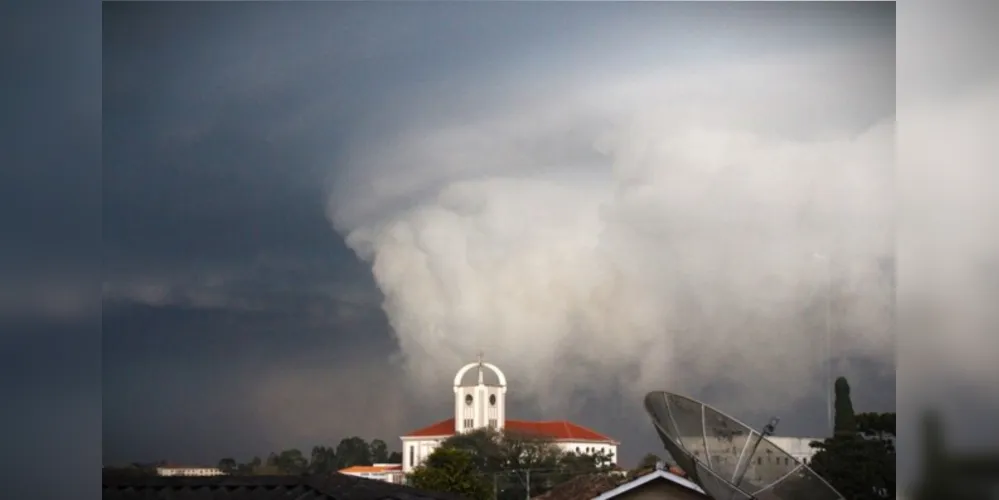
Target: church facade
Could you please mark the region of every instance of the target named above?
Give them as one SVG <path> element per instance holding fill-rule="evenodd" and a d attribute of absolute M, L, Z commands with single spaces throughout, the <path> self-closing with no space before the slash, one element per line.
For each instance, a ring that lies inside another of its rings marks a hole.
<path fill-rule="evenodd" d="M 403 460 L 402 467 L 404 473 L 408 473 L 422 462 L 445 440 L 457 434 L 487 428 L 543 437 L 551 440 L 562 449 L 568 452 L 585 453 L 607 452 L 612 454 L 613 462 L 617 464 L 617 449 L 619 442 L 595 431 L 568 421 L 532 421 L 508 419 L 506 406 L 507 380 L 502 371 L 495 365 L 482 361 L 481 356 L 477 362 L 465 365 L 456 374 L 453 384 L 454 401 L 453 416 L 401 436 Z M 492 372 L 497 379 L 496 383 L 485 383 L 485 370 Z M 466 383 L 465 379 L 473 370 L 477 377 L 475 383 Z"/>

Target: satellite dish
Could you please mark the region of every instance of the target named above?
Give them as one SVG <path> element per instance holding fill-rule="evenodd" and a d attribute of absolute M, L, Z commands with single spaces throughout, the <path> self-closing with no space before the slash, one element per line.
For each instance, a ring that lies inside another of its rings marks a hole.
<path fill-rule="evenodd" d="M 815 472 L 768 439 L 779 421 L 775 416 L 760 432 L 698 400 L 663 391 L 649 392 L 645 398 L 645 407 L 663 444 L 680 468 L 710 496 L 716 500 L 841 500 L 845 498 Z"/>

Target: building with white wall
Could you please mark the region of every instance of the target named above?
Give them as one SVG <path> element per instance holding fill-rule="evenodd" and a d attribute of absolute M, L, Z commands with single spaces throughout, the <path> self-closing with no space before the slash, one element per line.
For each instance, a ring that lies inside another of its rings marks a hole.
<path fill-rule="evenodd" d="M 818 450 L 809 446 L 812 441 L 823 441 L 825 438 L 796 437 L 784 436 L 768 436 L 767 439 L 788 453 L 794 458 L 800 462 L 808 464 Z"/>
<path fill-rule="evenodd" d="M 749 447 L 751 441 L 746 439 L 740 439 L 735 442 L 697 435 L 681 438 L 682 444 L 699 460 L 709 460 L 705 455 L 705 447 L 711 451 L 712 459 L 716 464 L 719 460 L 727 460 L 731 463 L 736 463 L 741 460 L 744 449 Z M 809 446 L 812 441 L 822 441 L 822 438 L 779 436 L 767 436 L 769 441 L 789 454 L 797 461 L 808 464 L 818 450 Z M 764 465 L 762 456 L 757 456 L 758 465 Z M 790 460 L 786 457 L 782 457 L 788 462 L 782 465 L 790 465 Z M 775 457 L 771 460 L 781 460 Z M 776 463 L 770 465 L 781 465 Z"/>
<path fill-rule="evenodd" d="M 404 484 L 404 475 L 401 464 L 379 464 L 377 463 L 369 466 L 354 466 L 339 470 L 338 472 L 343 474 L 379 480 L 396 484 Z"/>
<path fill-rule="evenodd" d="M 411 432 L 401 437 L 403 461 L 402 470 L 406 474 L 422 462 L 445 440 L 457 434 L 487 428 L 547 438 L 566 451 L 581 453 L 595 453 L 601 451 L 612 454 L 613 462 L 617 464 L 617 441 L 590 429 L 565 420 L 551 421 L 532 421 L 508 419 L 506 406 L 507 380 L 502 371 L 493 364 L 483 362 L 481 356 L 477 362 L 465 365 L 457 373 L 453 381 L 454 404 L 452 417 Z M 492 372 L 497 379 L 496 383 L 485 383 L 484 370 Z M 465 377 L 474 370 L 477 377 L 474 383 L 466 383 Z"/>
<path fill-rule="evenodd" d="M 177 465 L 164 465 L 156 467 L 156 473 L 160 476 L 177 476 L 196 477 L 217 476 L 226 475 L 223 471 L 216 467 L 183 466 Z"/>

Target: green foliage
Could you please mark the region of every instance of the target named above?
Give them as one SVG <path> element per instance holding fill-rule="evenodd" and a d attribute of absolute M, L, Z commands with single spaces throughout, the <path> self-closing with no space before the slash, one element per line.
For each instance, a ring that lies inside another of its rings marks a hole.
<path fill-rule="evenodd" d="M 658 462 L 662 461 L 662 458 L 657 455 L 652 453 L 648 453 L 640 460 L 636 468 L 637 469 L 643 469 L 654 468 Z"/>
<path fill-rule="evenodd" d="M 371 450 L 368 443 L 362 438 L 355 436 L 342 439 L 337 446 L 335 450 L 337 467 L 338 470 L 344 468 L 356 465 L 370 465 L 373 463 L 371 459 Z"/>
<path fill-rule="evenodd" d="M 565 453 L 551 440 L 535 436 L 484 429 L 456 435 L 446 440 L 437 450 L 459 451 L 467 454 L 477 473 L 487 481 L 498 500 L 522 499 L 528 496 L 527 484 L 530 483 L 530 496 L 543 494 L 559 484 L 576 476 L 609 470 L 613 462 L 613 454 L 599 453 L 595 454 Z M 433 468 L 431 456 L 423 467 Z"/>
<path fill-rule="evenodd" d="M 361 437 L 352 436 L 341 440 L 335 447 L 322 445 L 313 446 L 308 457 L 299 449 L 291 449 L 269 454 L 266 460 L 255 457 L 247 463 L 239 463 L 231 458 L 225 458 L 219 461 L 219 468 L 228 473 L 236 475 L 290 475 L 313 474 L 331 474 L 341 469 L 357 465 L 370 465 L 374 463 L 402 463 L 402 455 L 397 451 L 389 452 L 388 447 L 383 440 L 375 439 L 369 443 Z"/>
<path fill-rule="evenodd" d="M 309 462 L 300 450 L 296 449 L 289 449 L 276 454 L 272 452 L 264 465 L 275 474 L 298 475 L 306 473 L 308 468 Z"/>
<path fill-rule="evenodd" d="M 222 471 L 228 474 L 231 474 L 235 472 L 238 465 L 234 458 L 224 458 L 219 460 L 217 467 Z"/>
<path fill-rule="evenodd" d="M 486 500 L 493 497 L 488 479 L 476 467 L 474 454 L 464 449 L 441 447 L 433 452 L 422 465 L 416 467 L 409 476 L 410 486 L 429 491 L 452 493 L 463 496 L 472 500 Z"/>
<path fill-rule="evenodd" d="M 841 376 L 836 382 L 836 426 L 834 436 L 823 441 L 811 443 L 818 450 L 809 464 L 812 468 L 849 500 L 879 500 L 896 497 L 895 473 L 895 413 L 865 413 L 855 414 L 850 397 L 849 383 Z"/>
<path fill-rule="evenodd" d="M 334 448 L 327 446 L 318 445 L 313 447 L 310 456 L 308 469 L 310 474 L 330 474 L 337 471 L 337 460 Z"/>
<path fill-rule="evenodd" d="M 846 377 L 838 377 L 835 382 L 835 409 L 834 432 L 838 435 L 842 434 L 848 436 L 856 433 L 856 425 L 855 415 L 850 394 L 850 387 Z"/>
<path fill-rule="evenodd" d="M 388 463 L 389 454 L 387 445 L 382 439 L 373 439 L 369 446 L 369 456 L 372 463 Z"/>

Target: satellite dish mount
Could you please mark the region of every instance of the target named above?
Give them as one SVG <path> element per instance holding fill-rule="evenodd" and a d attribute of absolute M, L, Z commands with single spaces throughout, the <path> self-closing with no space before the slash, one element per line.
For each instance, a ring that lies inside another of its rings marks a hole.
<path fill-rule="evenodd" d="M 775 416 L 759 431 L 720 411 L 694 399 L 665 391 L 657 391 L 646 394 L 645 407 L 664 446 L 679 466 L 706 494 L 716 500 L 746 500 L 769 499 L 792 500 L 845 500 L 844 496 L 807 465 L 769 439 L 775 431 L 780 419 Z"/>
<path fill-rule="evenodd" d="M 775 431 L 776 427 L 780 420 L 778 416 L 773 416 L 770 420 L 763 428 L 759 434 L 754 438 L 753 443 L 749 452 L 748 456 L 744 459 L 740 456 L 735 476 L 733 478 L 733 484 L 738 485 L 742 482 L 748 469 L 748 467 L 759 446 L 763 439 L 772 435 Z"/>

